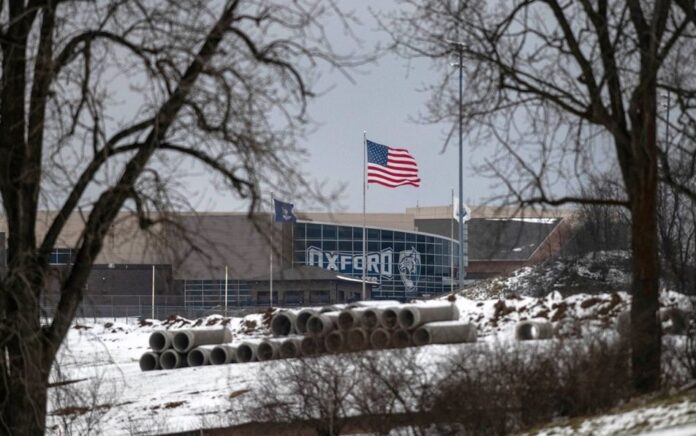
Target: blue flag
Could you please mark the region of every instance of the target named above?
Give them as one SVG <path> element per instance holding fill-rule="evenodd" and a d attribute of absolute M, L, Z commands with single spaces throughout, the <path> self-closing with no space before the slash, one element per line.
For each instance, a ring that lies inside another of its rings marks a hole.
<path fill-rule="evenodd" d="M 275 215 L 274 222 L 296 222 L 297 218 L 293 212 L 294 204 L 284 202 L 274 199 Z"/>

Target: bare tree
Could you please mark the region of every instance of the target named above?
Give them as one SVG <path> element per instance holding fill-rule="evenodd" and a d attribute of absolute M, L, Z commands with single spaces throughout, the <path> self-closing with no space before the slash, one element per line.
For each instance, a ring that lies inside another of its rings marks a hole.
<path fill-rule="evenodd" d="M 632 270 L 632 363 L 635 387 L 642 392 L 658 388 L 661 346 L 660 333 L 655 314 L 658 307 L 658 255 L 657 192 L 660 177 L 694 201 L 696 193 L 673 175 L 670 156 L 687 163 L 686 179 L 694 180 L 696 160 L 693 105 L 696 101 L 693 52 L 696 33 L 696 10 L 692 1 L 588 1 L 527 0 L 503 1 L 404 0 L 398 13 L 384 19 L 384 28 L 393 35 L 395 48 L 407 57 L 422 56 L 437 59 L 443 70 L 442 81 L 430 88 L 433 96 L 424 119 L 435 122 L 457 119 L 460 108 L 456 89 L 451 80 L 458 72 L 448 65 L 461 54 L 465 60 L 462 67 L 467 85 L 462 109 L 466 138 L 472 144 L 497 144 L 498 149 L 484 167 L 502 180 L 514 199 L 522 205 L 539 204 L 600 203 L 627 207 L 631 216 Z M 586 176 L 606 168 L 608 162 L 615 162 L 620 170 L 623 191 L 618 198 L 605 199 L 562 194 L 586 182 Z M 657 110 L 657 89 L 668 89 L 678 103 L 678 117 L 670 122 L 670 147 L 660 147 L 656 139 L 658 120 L 667 120 Z"/>
<path fill-rule="evenodd" d="M 216 175 L 219 185 L 248 200 L 255 211 L 261 185 L 277 187 L 278 192 L 312 190 L 296 168 L 302 150 L 295 145 L 308 122 L 304 107 L 312 91 L 318 63 L 344 70 L 356 58 L 340 56 L 331 48 L 322 26 L 330 17 L 335 25 L 348 25 L 350 20 L 331 3 L 312 0 L 293 1 L 230 0 L 215 2 L 200 0 L 167 1 L 125 0 L 90 2 L 63 0 L 14 0 L 0 3 L 0 53 L 2 57 L 0 85 L 0 191 L 7 230 L 7 266 L 0 280 L 0 432 L 10 434 L 40 434 L 44 432 L 48 377 L 58 349 L 77 311 L 90 270 L 119 211 L 133 211 L 142 229 L 153 229 L 166 220 L 166 211 L 187 205 L 179 175 L 194 163 Z M 79 211 L 85 219 L 72 264 L 61 280 L 58 307 L 49 325 L 40 325 L 40 301 L 49 271 L 49 258 L 70 215 Z M 37 221 L 47 219 L 45 233 L 37 234 Z M 39 214 L 40 207 L 56 208 L 56 214 Z"/>
<path fill-rule="evenodd" d="M 564 246 L 564 250 L 570 254 L 581 255 L 602 250 L 627 250 L 630 245 L 630 216 L 625 208 L 618 206 L 599 203 L 588 203 L 579 206 L 577 216 L 578 222 L 572 240 Z M 588 186 L 584 187 L 582 195 L 594 198 L 610 199 L 619 197 L 622 190 L 621 183 L 611 173 L 601 174 L 597 177 L 591 177 Z"/>
<path fill-rule="evenodd" d="M 659 191 L 658 226 L 660 246 L 660 255 L 663 261 L 664 268 L 663 275 L 670 287 L 682 293 L 693 294 L 696 290 L 696 208 L 690 200 L 676 188 L 668 184 L 660 184 Z"/>

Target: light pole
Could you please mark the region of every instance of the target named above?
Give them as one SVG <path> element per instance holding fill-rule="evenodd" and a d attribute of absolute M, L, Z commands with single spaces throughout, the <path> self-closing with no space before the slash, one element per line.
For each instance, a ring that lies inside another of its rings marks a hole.
<path fill-rule="evenodd" d="M 447 42 L 456 47 L 458 54 L 458 63 L 451 65 L 459 67 L 459 90 L 458 107 L 459 161 L 458 185 L 459 189 L 458 198 L 459 196 L 459 202 L 457 214 L 458 218 L 458 234 L 459 248 L 458 257 L 459 261 L 458 274 L 458 281 L 459 289 L 463 289 L 464 284 L 464 219 L 463 190 L 463 55 L 464 43 L 451 40 Z"/>

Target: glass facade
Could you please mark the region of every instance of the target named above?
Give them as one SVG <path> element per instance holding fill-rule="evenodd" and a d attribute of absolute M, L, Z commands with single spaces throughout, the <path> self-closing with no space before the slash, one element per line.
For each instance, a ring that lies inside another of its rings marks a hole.
<path fill-rule="evenodd" d="M 458 242 L 449 238 L 428 234 L 387 229 L 367 228 L 367 261 L 363 263 L 363 227 L 309 222 L 298 222 L 294 224 L 293 259 L 294 265 L 316 266 L 336 271 L 347 276 L 358 278 L 362 277 L 364 264 L 366 264 L 368 277 L 380 285 L 373 292 L 373 298 L 405 300 L 419 296 L 426 296 L 448 292 L 451 287 L 451 276 L 457 274 L 458 263 L 457 259 Z"/>

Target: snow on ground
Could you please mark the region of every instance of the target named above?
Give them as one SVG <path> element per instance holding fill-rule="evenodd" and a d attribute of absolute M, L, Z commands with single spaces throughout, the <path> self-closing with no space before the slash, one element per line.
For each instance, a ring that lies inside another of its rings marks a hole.
<path fill-rule="evenodd" d="M 622 406 L 617 410 L 597 417 L 577 418 L 562 424 L 555 423 L 530 433 L 542 436 L 591 435 L 596 436 L 608 436 L 622 434 L 671 436 L 692 435 L 696 434 L 696 392 L 692 391 L 684 395 L 649 401 L 645 404 L 630 404 Z"/>
<path fill-rule="evenodd" d="M 146 434 L 182 431 L 244 423 L 244 416 L 235 412 L 244 409 L 261 371 L 281 370 L 282 361 L 187 368 L 167 371 L 140 372 L 138 360 L 147 349 L 149 335 L 156 329 L 205 328 L 229 328 L 233 334 L 233 342 L 268 334 L 272 312 L 268 311 L 239 318 L 225 318 L 216 314 L 196 321 L 175 317 L 162 321 L 123 319 L 78 319 L 67 336 L 58 358 L 59 363 L 50 380 L 56 384 L 49 407 L 48 428 L 50 433 L 61 434 L 67 426 L 73 434 Z M 519 321 L 529 319 L 545 319 L 551 322 L 557 337 L 576 338 L 593 332 L 613 330 L 617 315 L 630 306 L 630 296 L 622 290 L 626 278 L 620 265 L 627 260 L 624 252 L 597 253 L 573 263 L 563 262 L 548 264 L 545 270 L 538 267 L 520 269 L 508 278 L 490 280 L 446 298 L 455 303 L 460 312 L 460 318 L 478 325 L 479 344 L 434 345 L 421 348 L 417 353 L 418 362 L 436 367 L 436 363 L 470 347 L 478 347 L 512 340 L 514 325 Z M 695 422 L 696 398 L 692 396 L 683 402 L 616 414 L 569 425 L 563 424 L 548 430 L 545 434 L 568 434 L 578 431 L 588 434 L 611 434 L 624 429 L 640 431 Z M 693 301 L 679 293 L 663 291 L 660 296 L 661 306 L 695 310 Z M 579 282 L 593 291 L 588 293 L 570 292 L 578 288 Z M 651 427 L 637 427 L 642 422 L 649 422 Z M 371 353 L 388 353 L 392 351 L 371 351 Z"/>
<path fill-rule="evenodd" d="M 59 369 L 52 378 L 53 382 L 72 383 L 60 388 L 74 393 L 63 395 L 49 406 L 49 429 L 58 435 L 62 425 L 70 424 L 84 430 L 90 425 L 97 427 L 101 433 L 120 434 L 171 432 L 238 424 L 243 417 L 226 411 L 239 410 L 249 389 L 253 389 L 260 369 L 273 371 L 281 362 L 269 362 L 188 368 L 166 371 L 141 372 L 137 361 L 146 349 L 150 332 L 162 328 L 230 328 L 235 341 L 267 334 L 271 313 L 248 314 L 245 318 L 226 318 L 216 315 L 194 321 L 173 317 L 164 321 L 78 320 L 70 331 L 59 357 Z M 575 337 L 588 329 L 610 329 L 617 314 L 628 307 L 630 297 L 624 293 L 592 295 L 580 294 L 564 298 L 555 293 L 543 298 L 519 297 L 479 300 L 457 296 L 455 302 L 460 311 L 460 319 L 475 322 L 479 327 L 480 345 L 511 340 L 514 325 L 519 319 L 544 318 L 553 322 L 559 335 Z M 470 344 L 424 346 L 419 355 L 433 363 L 474 345 Z M 666 292 L 661 295 L 662 304 L 688 308 L 690 301 L 680 294 Z"/>
<path fill-rule="evenodd" d="M 630 261 L 629 253 L 625 251 L 590 252 L 585 257 L 553 259 L 532 267 L 523 267 L 513 272 L 510 276 L 491 279 L 476 283 L 461 292 L 470 298 L 481 299 L 488 299 L 498 297 L 523 296 L 541 297 L 555 291 L 565 296 L 581 292 L 586 293 L 604 293 L 628 291 L 630 283 L 629 267 Z"/>
<path fill-rule="evenodd" d="M 70 425 L 74 434 L 96 433 L 113 435 L 126 434 L 147 434 L 182 431 L 239 424 L 246 418 L 237 412 L 244 407 L 248 391 L 254 388 L 260 371 L 276 371 L 282 368 L 283 362 L 278 361 L 186 368 L 167 371 L 142 372 L 137 361 L 146 349 L 148 337 L 154 329 L 163 327 L 161 323 L 128 324 L 109 321 L 96 323 L 82 320 L 71 330 L 59 358 L 60 366 L 52 378 L 53 382 L 71 383 L 58 389 L 67 389 L 70 393 L 49 405 L 48 429 L 51 434 L 60 434 L 64 426 Z M 417 357 L 424 366 L 442 360 L 471 344 L 425 346 Z M 262 319 L 263 314 L 228 321 L 228 325 L 244 325 L 248 318 Z M 263 329 L 247 333 L 237 329 L 235 340 L 258 335 Z M 178 319 L 170 325 L 189 327 L 190 322 Z M 224 318 L 211 316 L 200 324 L 213 320 L 219 325 Z"/>

